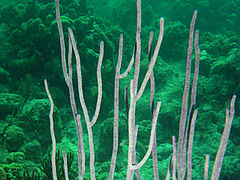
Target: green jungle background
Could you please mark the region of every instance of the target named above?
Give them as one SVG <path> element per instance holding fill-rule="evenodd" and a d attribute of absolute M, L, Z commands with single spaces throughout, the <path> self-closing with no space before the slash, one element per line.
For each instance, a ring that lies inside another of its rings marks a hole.
<path fill-rule="evenodd" d="M 165 20 L 165 28 L 163 41 L 159 56 L 154 69 L 156 88 L 155 99 L 161 100 L 162 104 L 157 125 L 157 135 L 159 171 L 161 179 L 165 178 L 166 173 L 172 152 L 172 145 L 171 140 L 173 135 L 178 136 L 178 128 L 185 74 L 185 66 L 189 27 L 193 12 L 197 7 L 198 15 L 195 28 L 200 29 L 200 73 L 197 98 L 198 117 L 196 123 L 193 152 L 193 179 L 203 179 L 204 163 L 205 154 L 210 154 L 210 171 L 211 171 L 225 122 L 225 109 L 228 105 L 233 94 L 237 94 L 235 113 L 230 138 L 225 156 L 220 179 L 225 180 L 238 180 L 240 176 L 240 122 L 239 118 L 240 110 L 239 102 L 240 88 L 240 22 L 240 0 L 142 0 L 142 53 L 140 82 L 147 69 L 148 65 L 147 45 L 150 31 L 154 31 L 155 42 L 158 35 L 159 25 L 159 18 L 163 16 Z M 51 179 L 51 166 L 50 162 L 51 142 L 48 113 L 51 108 L 44 88 L 43 79 L 46 78 L 55 104 L 54 119 L 58 153 L 57 162 L 59 179 L 63 179 L 62 168 L 62 149 L 68 153 L 70 179 L 75 179 L 77 175 L 77 135 L 69 101 L 69 94 L 61 71 L 59 37 L 55 15 L 55 0 L 0 0 L 0 151 L 0 179 Z M 124 37 L 123 61 L 122 70 L 125 70 L 131 57 L 135 40 L 136 24 L 136 0 L 60 0 L 62 20 L 67 43 L 67 27 L 71 27 L 75 35 L 81 58 L 83 80 L 84 96 L 91 116 L 94 112 L 97 94 L 96 68 L 99 51 L 99 44 L 102 39 L 105 44 L 105 49 L 102 69 L 103 87 L 103 99 L 99 119 L 93 128 L 96 160 L 96 176 L 98 180 L 107 179 L 110 166 L 112 145 L 113 105 L 115 66 L 117 59 L 119 37 L 122 32 Z M 129 86 L 131 75 L 124 80 L 120 80 L 119 150 L 115 175 L 115 179 L 125 179 L 127 164 L 127 154 L 128 142 L 127 119 L 123 95 L 125 85 Z M 139 161 L 147 150 L 151 126 L 149 95 L 149 86 L 137 106 L 136 120 L 139 128 L 137 147 L 137 156 Z M 83 115 L 82 121 L 86 154 L 86 170 L 85 179 L 90 179 L 89 168 L 89 155 L 87 134 Z M 143 180 L 149 180 L 153 178 L 151 157 L 140 170 Z M 77 106 L 81 109 L 76 95 Z M 76 75 L 74 81 L 76 86 Z M 74 76 L 76 71 L 74 67 Z"/>

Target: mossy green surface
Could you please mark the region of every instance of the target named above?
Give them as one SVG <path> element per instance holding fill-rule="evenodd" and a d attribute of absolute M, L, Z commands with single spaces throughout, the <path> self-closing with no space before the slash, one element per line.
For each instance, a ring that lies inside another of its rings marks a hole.
<path fill-rule="evenodd" d="M 158 33 L 160 16 L 165 16 L 165 31 L 162 47 L 154 69 L 156 88 L 155 98 L 162 101 L 157 127 L 157 136 L 159 167 L 161 179 L 165 176 L 172 152 L 171 137 L 178 134 L 178 130 L 185 73 L 185 64 L 189 26 L 194 9 L 198 8 L 198 15 L 196 28 L 200 30 L 200 73 L 197 100 L 198 115 L 193 150 L 193 178 L 202 180 L 205 154 L 210 154 L 210 167 L 212 167 L 225 122 L 225 108 L 229 106 L 230 99 L 233 94 L 237 95 L 234 120 L 220 179 L 237 180 L 240 176 L 240 140 L 239 136 L 240 128 L 239 116 L 240 112 L 239 100 L 240 80 L 240 26 L 238 22 L 240 18 L 239 1 L 193 0 L 189 1 L 177 0 L 172 1 L 142 0 L 142 37 L 141 69 L 140 82 L 148 66 L 148 56 L 147 51 L 149 32 L 154 30 L 154 45 Z M 74 176 L 77 171 L 77 133 L 69 102 L 69 93 L 64 81 L 61 68 L 59 38 L 55 14 L 54 1 L 48 0 L 44 1 L 34 0 L 19 1 L 15 0 L 10 3 L 4 0 L 0 0 L 1 5 L 0 10 L 0 111 L 0 179 L 6 177 L 14 179 L 18 171 L 22 177 L 24 171 L 36 169 L 43 176 L 39 169 L 41 159 L 51 151 L 51 140 L 49 130 L 49 104 L 43 83 L 44 78 L 48 79 L 49 85 L 55 104 L 54 121 L 58 150 L 73 151 L 75 159 L 72 167 Z M 99 52 L 99 44 L 102 39 L 105 43 L 105 51 L 102 69 L 103 87 L 103 97 L 101 110 L 99 118 L 93 129 L 96 158 L 96 167 L 97 179 L 107 179 L 112 147 L 112 134 L 114 86 L 114 77 L 118 51 L 118 44 L 120 32 L 124 37 L 123 60 L 122 69 L 126 69 L 132 54 L 135 41 L 136 23 L 136 0 L 123 1 L 115 0 L 82 0 L 76 1 L 60 0 L 60 9 L 65 39 L 67 43 L 67 28 L 72 27 L 80 53 L 83 76 L 83 87 L 85 100 L 91 117 L 95 110 L 97 91 L 96 69 Z M 124 179 L 126 174 L 128 137 L 126 110 L 124 100 L 124 88 L 132 77 L 132 71 L 130 76 L 120 82 L 119 153 L 117 159 L 115 179 Z M 151 124 L 150 120 L 149 85 L 147 90 L 137 105 L 136 121 L 139 127 L 137 150 L 138 161 L 143 156 L 148 146 Z M 85 178 L 89 179 L 89 155 L 87 131 L 82 117 L 84 140 L 86 147 L 86 173 Z M 141 170 L 142 178 L 147 179 L 152 179 L 152 162 L 151 157 Z M 24 155 L 22 161 L 12 162 L 6 160 L 12 152 Z M 76 67 L 73 63 L 74 85 L 76 85 Z M 77 106 L 80 107 L 77 94 L 77 85 L 75 89 Z M 78 113 L 83 114 L 80 108 Z"/>

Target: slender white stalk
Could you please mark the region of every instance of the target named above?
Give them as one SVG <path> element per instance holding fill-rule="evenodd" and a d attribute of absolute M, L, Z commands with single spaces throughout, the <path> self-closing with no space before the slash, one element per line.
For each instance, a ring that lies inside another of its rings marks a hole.
<path fill-rule="evenodd" d="M 186 166 L 186 149 L 184 149 L 184 136 L 186 127 L 186 123 L 188 108 L 188 101 L 190 85 L 190 79 L 191 65 L 192 53 L 193 37 L 195 22 L 197 14 L 197 11 L 195 10 L 193 15 L 190 27 L 189 38 L 187 56 L 187 62 L 185 78 L 185 82 L 184 91 L 182 99 L 181 115 L 179 125 L 179 134 L 177 152 L 177 164 L 178 178 L 179 180 L 183 180 L 185 176 Z"/>
<path fill-rule="evenodd" d="M 61 152 L 63 153 L 64 167 L 65 180 L 69 180 L 68 173 L 67 159 L 65 151 Z"/>
<path fill-rule="evenodd" d="M 49 99 L 51 107 L 50 108 L 49 116 L 50 124 L 50 131 L 52 142 L 52 170 L 53 180 L 57 180 L 56 163 L 56 141 L 54 131 L 53 115 L 54 107 L 54 103 L 52 97 L 48 88 L 47 80 L 45 78 L 44 81 L 45 89 Z"/>
<path fill-rule="evenodd" d="M 204 173 L 204 180 L 207 180 L 208 178 L 209 162 L 210 157 L 209 153 L 207 156 L 206 154 L 205 160 Z"/>
<path fill-rule="evenodd" d="M 154 136 L 156 129 L 157 120 L 160 109 L 161 104 L 160 100 L 157 104 L 156 110 L 154 112 L 152 123 L 151 136 L 150 134 L 149 146 L 147 151 L 142 160 L 136 165 L 130 165 L 130 169 L 138 169 L 142 167 L 145 162 L 146 162 L 150 155 L 152 151 Z"/>
<path fill-rule="evenodd" d="M 109 180 L 111 180 L 114 178 L 114 174 L 116 163 L 117 154 L 118 150 L 118 128 L 119 110 L 119 85 L 120 73 L 122 58 L 123 40 L 123 36 L 121 33 L 119 43 L 119 52 L 117 65 L 116 69 L 115 76 L 114 101 L 114 114 L 113 139 L 113 149 L 112 153 L 111 164 L 109 174 Z"/>
<path fill-rule="evenodd" d="M 198 111 L 196 110 L 195 110 L 192 117 L 191 121 L 191 125 L 190 130 L 188 144 L 188 153 L 187 168 L 188 168 L 187 175 L 187 180 L 192 180 L 192 156 L 193 140 L 195 128 L 195 124 L 197 116 Z"/>
<path fill-rule="evenodd" d="M 160 20 L 160 30 L 158 39 L 157 44 L 155 48 L 155 50 L 152 58 L 147 71 L 143 81 L 139 90 L 137 94 L 136 98 L 138 101 L 141 97 L 143 93 L 149 79 L 152 72 L 160 49 L 163 37 L 164 27 L 164 20 L 162 17 Z"/>
<path fill-rule="evenodd" d="M 96 122 L 98 118 L 100 110 L 102 97 L 102 85 L 101 68 L 103 59 L 104 51 L 104 43 L 102 40 L 100 43 L 100 52 L 98 62 L 97 69 L 97 73 L 98 89 L 98 95 L 95 111 L 94 115 L 90 124 L 91 124 L 92 127 Z"/>
<path fill-rule="evenodd" d="M 235 106 L 236 95 L 234 95 L 231 100 L 230 107 L 230 111 L 227 107 L 226 112 L 226 116 L 224 129 L 222 135 L 220 142 L 220 143 L 217 154 L 215 160 L 213 169 L 212 174 L 211 180 L 218 180 L 219 178 L 222 165 L 223 160 L 225 153 L 228 141 L 231 128 L 233 119 L 234 117 L 235 109 L 234 105 Z"/>
<path fill-rule="evenodd" d="M 175 136 L 172 137 L 173 149 L 173 154 L 172 167 L 173 167 L 172 170 L 172 176 L 173 180 L 176 180 L 176 163 L 177 159 L 176 161 L 177 156 L 176 149 L 176 140 Z"/>
<path fill-rule="evenodd" d="M 63 73 L 66 84 L 68 85 L 69 82 L 68 77 L 66 63 L 66 55 L 64 36 L 62 28 L 61 20 L 60 15 L 59 0 L 57 0 L 55 1 L 56 11 L 56 15 L 58 27 L 59 35 L 60 39 L 61 55 L 61 60 Z"/>

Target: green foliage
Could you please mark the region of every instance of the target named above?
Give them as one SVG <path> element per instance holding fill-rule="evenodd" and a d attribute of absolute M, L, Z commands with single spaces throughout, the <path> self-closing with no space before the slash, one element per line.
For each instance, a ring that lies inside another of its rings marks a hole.
<path fill-rule="evenodd" d="M 33 79 L 31 74 L 27 74 L 23 77 L 25 78 L 21 78 L 18 86 L 18 91 L 20 95 L 23 95 L 21 96 L 25 99 L 25 103 L 28 100 L 33 99 L 31 98 L 36 97 L 38 96 L 39 88 L 40 87 L 36 86 L 36 83 L 35 85 L 34 79 Z"/>
<path fill-rule="evenodd" d="M 51 155 L 49 152 L 48 155 L 44 157 L 41 161 L 41 165 L 40 169 L 45 175 L 45 176 L 48 180 L 52 180 L 52 168 Z M 61 154 L 59 150 L 56 153 L 56 164 L 57 178 L 61 180 L 64 179 L 64 171 L 63 160 L 63 156 L 61 156 Z M 69 176 L 71 177 L 71 168 L 74 158 L 73 153 L 69 152 L 67 154 L 67 164 Z"/>
<path fill-rule="evenodd" d="M 0 179 L 3 180 L 7 180 L 7 177 L 5 172 L 3 168 L 0 167 Z"/>
<path fill-rule="evenodd" d="M 15 125 L 14 125 L 12 126 L 11 126 L 6 129 L 5 138 L 6 146 L 9 152 L 17 151 L 23 144 L 25 139 L 25 135 L 24 134 L 23 129 Z"/>
<path fill-rule="evenodd" d="M 26 171 L 24 171 L 22 179 L 19 174 L 18 178 L 20 180 L 20 179 L 27 180 L 41 180 L 41 176 L 40 175 L 37 171 L 33 170 L 32 172 Z"/>

